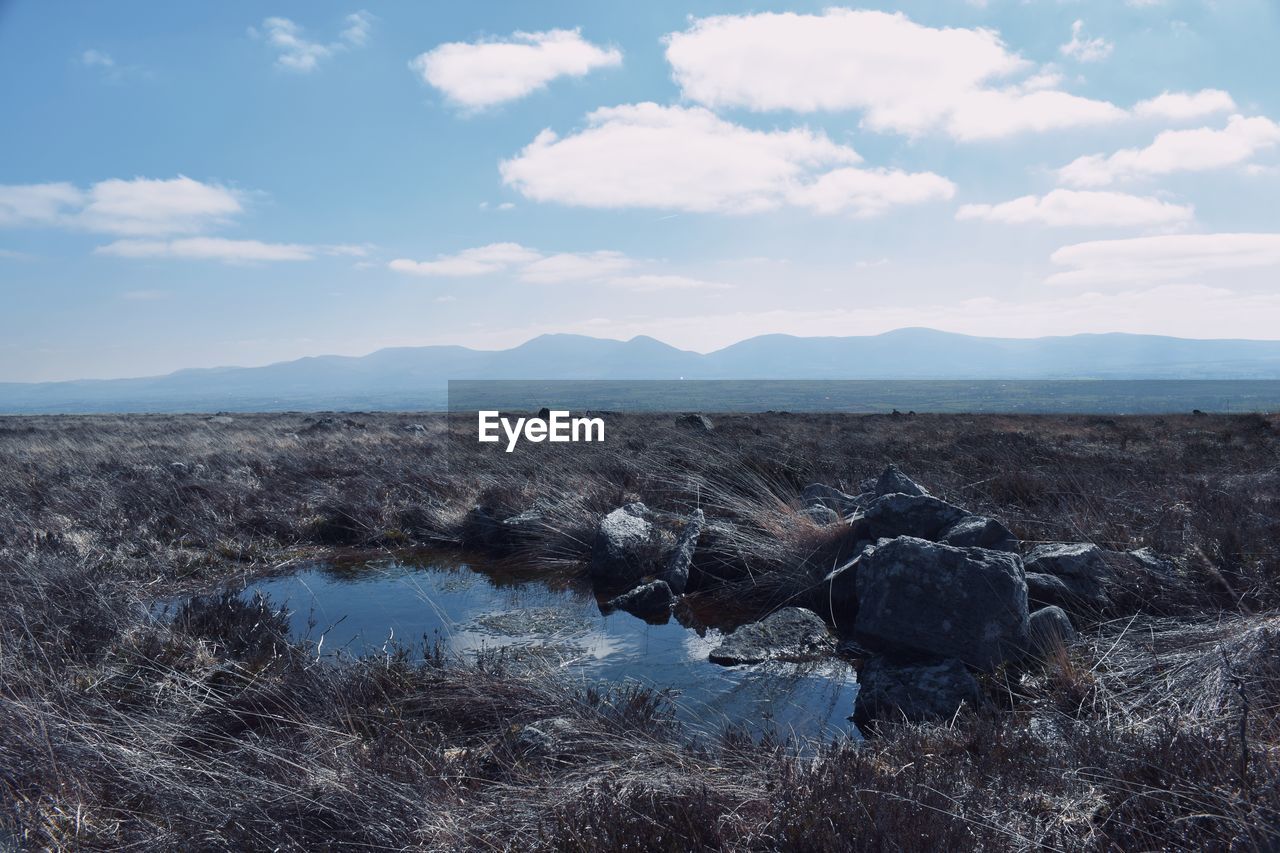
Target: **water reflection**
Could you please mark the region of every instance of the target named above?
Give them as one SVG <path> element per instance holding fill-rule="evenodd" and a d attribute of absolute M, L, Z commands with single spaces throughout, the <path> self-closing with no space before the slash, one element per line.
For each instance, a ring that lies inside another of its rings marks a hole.
<path fill-rule="evenodd" d="M 774 663 L 728 669 L 709 662 L 706 655 L 720 641 L 721 632 L 687 611 L 680 620 L 654 626 L 621 611 L 602 616 L 592 591 L 558 579 L 546 580 L 455 560 L 435 559 L 420 566 L 389 560 L 346 566 L 320 566 L 253 584 L 245 594 L 260 591 L 290 610 L 294 634 L 318 645 L 321 654 L 369 654 L 389 648 L 393 643 L 418 648 L 438 641 L 455 654 L 470 655 L 502 648 L 535 655 L 583 681 L 635 682 L 673 690 L 678 716 L 692 729 L 714 735 L 728 723 L 813 740 L 858 735 L 848 719 L 857 687 L 852 668 L 842 661 L 802 664 Z"/>

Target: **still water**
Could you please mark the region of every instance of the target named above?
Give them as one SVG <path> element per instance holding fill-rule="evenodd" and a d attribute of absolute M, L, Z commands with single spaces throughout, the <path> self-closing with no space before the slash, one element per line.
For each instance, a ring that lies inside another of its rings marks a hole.
<path fill-rule="evenodd" d="M 387 559 L 353 566 L 316 566 L 291 575 L 264 579 L 247 588 L 245 594 L 264 593 L 276 607 L 287 607 L 295 636 L 319 645 L 319 654 L 377 655 L 394 643 L 420 649 L 437 641 L 454 654 L 465 656 L 500 648 L 536 655 L 581 682 L 635 683 L 672 691 L 676 715 L 692 730 L 713 735 L 731 723 L 759 734 L 770 730 L 784 737 L 817 740 L 859 736 L 849 721 L 857 686 L 852 668 L 843 661 L 802 664 L 771 663 L 727 668 L 708 662 L 707 655 L 723 636 L 717 628 L 701 626 L 695 617 L 655 626 L 622 611 L 603 616 L 592 593 L 567 582 L 530 579 L 452 559 L 436 559 L 419 566 Z"/>

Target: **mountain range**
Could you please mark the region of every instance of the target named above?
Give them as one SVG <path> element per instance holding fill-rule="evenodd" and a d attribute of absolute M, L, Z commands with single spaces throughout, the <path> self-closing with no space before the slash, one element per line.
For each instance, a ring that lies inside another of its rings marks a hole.
<path fill-rule="evenodd" d="M 1280 341 L 1188 339 L 1115 333 L 1021 339 L 978 337 L 910 327 L 874 336 L 829 337 L 757 336 L 707 354 L 678 349 L 645 335 L 622 341 L 563 334 L 543 335 L 508 350 L 486 351 L 454 346 L 387 348 L 362 357 L 316 356 L 263 366 L 189 369 L 154 377 L 33 383 L 0 383 L 0 413 L 134 411 L 138 412 L 381 409 L 444 409 L 449 379 L 761 379 L 982 380 L 1137 379 L 1280 379 Z"/>

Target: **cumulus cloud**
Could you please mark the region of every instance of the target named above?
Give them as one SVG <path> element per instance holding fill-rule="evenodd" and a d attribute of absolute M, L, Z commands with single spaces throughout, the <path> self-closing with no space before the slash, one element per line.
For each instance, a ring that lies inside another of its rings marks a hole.
<path fill-rule="evenodd" d="M 486 276 L 503 273 L 517 280 L 534 284 L 554 284 L 572 282 L 593 282 L 640 291 L 705 288 L 720 289 L 728 285 L 675 274 L 647 271 L 641 268 L 653 265 L 616 251 L 606 250 L 576 253 L 571 252 L 545 253 L 514 243 L 495 243 L 424 261 L 397 258 L 387 265 L 396 272 L 426 277 L 461 278 Z"/>
<path fill-rule="evenodd" d="M 598 46 L 583 39 L 579 30 L 558 29 L 542 32 L 517 32 L 505 39 L 471 43 L 457 42 L 443 44 L 413 59 L 409 65 L 428 84 L 444 93 L 449 100 L 463 107 L 478 109 L 525 97 L 560 77 L 583 77 L 594 69 L 621 65 L 622 53 L 615 48 Z"/>
<path fill-rule="evenodd" d="M 851 148 L 834 142 L 824 134 L 807 129 L 756 131 L 728 122 L 706 109 L 643 103 L 598 109 L 587 116 L 587 127 L 563 138 L 546 129 L 516 156 L 500 164 L 503 181 L 530 199 L 594 208 L 649 208 L 704 212 L 750 213 L 791 205 L 829 213 L 844 211 L 868 215 L 895 205 L 950 198 L 955 185 L 936 174 L 855 168 L 862 158 Z"/>
<path fill-rule="evenodd" d="M 1195 217 L 1193 205 L 1179 205 L 1155 198 L 1103 191 L 1079 191 L 1056 189 L 1041 197 L 1030 195 L 997 204 L 968 204 L 961 207 L 955 217 L 960 220 L 980 220 L 1010 224 L 1034 224 L 1068 227 L 1176 226 L 1188 223 Z"/>
<path fill-rule="evenodd" d="M 623 271 L 634 265 L 634 261 L 622 253 L 608 250 L 588 253 L 559 253 L 540 258 L 524 266 L 519 272 L 519 279 L 535 283 L 554 283 L 597 279 Z"/>
<path fill-rule="evenodd" d="M 1102 38 L 1088 38 L 1084 36 L 1084 24 L 1083 20 L 1078 19 L 1072 24 L 1070 41 L 1060 46 L 1059 50 L 1062 55 L 1083 63 L 1088 63 L 1100 61 L 1110 56 L 1114 48 L 1113 44 Z"/>
<path fill-rule="evenodd" d="M 1280 267 L 1280 233 L 1212 233 L 1206 234 L 1160 236 L 1086 242 L 1061 248 L 1051 255 L 1051 263 L 1071 269 L 1051 275 L 1046 282 L 1057 285 L 1088 286 L 1175 282 L 1189 282 L 1210 274 Z"/>
<path fill-rule="evenodd" d="M 111 179 L 95 183 L 87 193 L 85 205 L 76 218 L 79 225 L 90 230 L 127 235 L 154 235 L 197 232 L 228 221 L 243 210 L 240 193 L 224 186 L 203 183 L 184 176 L 171 179 Z"/>
<path fill-rule="evenodd" d="M 364 256 L 368 248 L 358 245 L 310 245 L 208 236 L 204 233 L 229 224 L 244 211 L 244 193 L 215 183 L 205 183 L 181 175 L 171 179 L 108 179 L 83 189 L 67 182 L 0 187 L 0 226 L 44 226 L 115 235 L 123 238 L 95 249 L 95 254 L 127 258 L 164 258 L 219 261 L 231 263 L 308 260 L 318 256 Z"/>
<path fill-rule="evenodd" d="M 1177 121 L 1198 118 L 1224 112 L 1230 112 L 1236 109 L 1235 101 L 1227 91 L 1214 89 L 1206 89 L 1195 92 L 1165 92 L 1158 96 L 1136 103 L 1133 111 L 1136 117 Z"/>
<path fill-rule="evenodd" d="M 505 271 L 517 266 L 522 266 L 542 258 L 541 253 L 514 243 L 492 243 L 462 251 L 452 255 L 442 255 L 431 261 L 415 261 L 408 259 L 396 259 L 389 262 L 389 268 L 395 271 L 421 276 L 460 277 L 483 276 Z"/>
<path fill-rule="evenodd" d="M 56 225 L 114 234 L 142 236 L 195 233 L 225 222 L 242 211 L 241 193 L 225 186 L 204 183 L 181 175 L 172 179 L 112 179 L 101 181 L 83 190 L 68 183 L 0 186 L 0 225 Z"/>
<path fill-rule="evenodd" d="M 96 248 L 94 253 L 126 258 L 167 258 L 220 261 L 230 263 L 244 263 L 278 261 L 300 261 L 313 259 L 317 249 L 309 246 L 212 237 L 196 237 L 168 240 L 124 239 Z"/>
<path fill-rule="evenodd" d="M 861 110 L 866 128 L 915 135 L 941 130 L 960 140 L 999 138 L 1022 132 L 1108 123 L 1125 118 L 1128 112 L 1108 102 L 1079 97 L 1057 89 L 1058 80 L 1009 50 L 994 31 L 982 28 L 935 28 L 917 24 L 902 14 L 832 8 L 819 15 L 788 13 L 724 15 L 694 20 L 688 30 L 667 35 L 667 57 L 684 97 L 708 106 L 807 112 Z M 1030 73 L 1032 77 L 1019 82 L 1016 77 Z"/>
<path fill-rule="evenodd" d="M 83 204 L 84 193 L 72 184 L 60 182 L 28 185 L 0 185 L 0 226 L 56 224 L 64 219 L 70 212 Z"/>
<path fill-rule="evenodd" d="M 250 29 L 251 35 L 264 37 L 267 42 L 278 50 L 276 63 L 281 68 L 300 73 L 307 73 L 315 70 L 322 61 L 353 47 L 360 47 L 367 43 L 374 16 L 362 10 L 344 17 L 343 28 L 335 41 L 325 43 L 310 40 L 304 36 L 302 28 L 290 19 L 282 17 L 269 17 L 263 21 L 261 34 L 257 29 Z"/>
<path fill-rule="evenodd" d="M 1210 170 L 1244 163 L 1260 152 L 1280 144 L 1280 125 L 1265 117 L 1248 117 L 1233 115 L 1223 129 L 1202 128 L 1161 132 L 1147 148 L 1122 149 L 1109 155 L 1097 154 L 1080 157 L 1058 171 L 1059 180 L 1068 185 L 1079 187 L 1096 187 L 1108 185 L 1118 180 L 1164 175 L 1177 172 Z"/>

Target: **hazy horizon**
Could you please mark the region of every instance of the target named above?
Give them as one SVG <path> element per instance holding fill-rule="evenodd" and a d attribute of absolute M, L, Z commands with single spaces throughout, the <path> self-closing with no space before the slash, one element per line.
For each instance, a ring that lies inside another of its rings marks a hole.
<path fill-rule="evenodd" d="M 0 163 L 0 382 L 155 376 L 190 367 L 270 364 L 316 354 L 359 355 L 390 347 L 455 344 L 495 351 L 550 332 L 625 340 L 641 334 L 703 354 L 757 335 L 852 336 L 916 327 L 1008 339 L 1116 332 L 1200 339 L 1280 340 L 1280 234 L 1273 208 L 1280 182 L 1280 56 L 1272 50 L 1280 9 L 1264 1 L 1153 0 L 1054 2 L 778 2 L 743 11 L 699 0 L 630 7 L 585 3 L 323 6 L 303 2 L 116 5 L 0 2 Z"/>
<path fill-rule="evenodd" d="M 551 332 L 540 334 L 508 347 L 469 347 L 458 344 L 436 344 L 390 345 L 370 351 L 352 353 L 330 352 L 314 352 L 292 358 L 254 364 L 221 364 L 180 367 L 164 373 L 106 377 L 100 376 L 79 376 L 60 379 L 25 382 L 18 380 L 15 384 L 38 384 L 52 382 L 109 381 L 120 379 L 141 379 L 160 378 L 190 371 L 250 370 L 286 365 L 303 360 L 332 358 L 361 359 L 389 350 L 412 350 L 439 347 L 460 347 L 479 354 L 503 354 L 547 338 L 576 338 L 598 342 L 625 344 L 646 338 L 677 351 L 701 356 L 710 355 L 759 338 L 781 337 L 799 339 L 853 339 L 890 337 L 904 333 L 921 332 L 986 341 L 1008 340 L 1029 342 L 1087 337 L 1163 338 L 1167 340 L 1209 343 L 1271 343 L 1273 339 L 1225 338 L 1187 338 L 1175 336 L 1137 335 L 1122 332 L 1076 333 L 1071 335 L 1026 337 L 969 335 L 916 326 L 899 328 L 865 336 L 808 336 L 783 333 L 767 333 L 742 339 L 714 349 L 700 350 L 678 347 L 653 335 L 639 334 L 626 338 Z M 13 380 L 0 380 L 0 384 L 14 384 Z"/>

